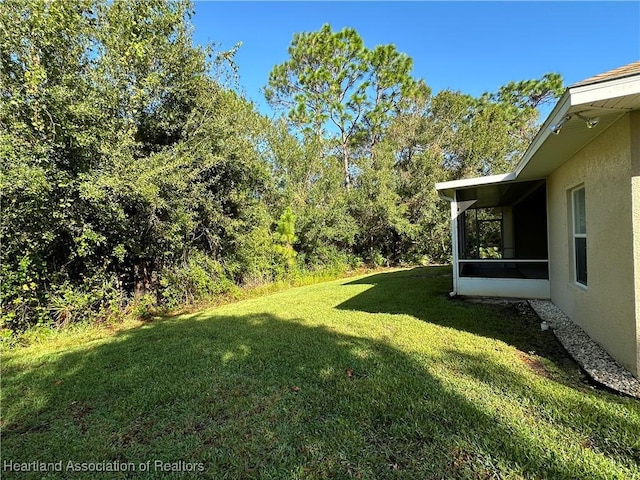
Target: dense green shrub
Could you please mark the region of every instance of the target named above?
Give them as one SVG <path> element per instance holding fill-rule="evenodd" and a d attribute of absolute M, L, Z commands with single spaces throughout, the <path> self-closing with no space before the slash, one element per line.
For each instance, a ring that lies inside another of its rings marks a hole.
<path fill-rule="evenodd" d="M 53 324 L 58 327 L 63 327 L 69 324 L 87 321 L 112 321 L 120 318 L 128 301 L 127 297 L 115 278 L 115 276 L 105 280 L 97 279 L 88 280 L 80 285 L 73 285 L 68 281 L 54 284 L 48 299 L 48 307 Z"/>
<path fill-rule="evenodd" d="M 333 245 L 327 245 L 325 246 L 320 246 L 307 256 L 306 263 L 312 271 L 324 270 L 331 272 L 339 273 L 362 266 L 362 262 L 359 258 L 340 249 Z"/>
<path fill-rule="evenodd" d="M 8 262 L 0 264 L 0 327 L 12 330 L 22 330 L 32 325 L 46 323 L 49 318 L 47 309 L 48 293 L 46 292 L 40 279 L 40 272 L 32 266 L 32 260 L 25 254 L 16 264 L 12 265 Z"/>
<path fill-rule="evenodd" d="M 236 285 L 227 277 L 221 264 L 201 252 L 195 251 L 190 254 L 188 259 L 180 265 L 168 267 L 162 271 L 160 280 L 161 290 L 161 306 L 168 308 L 174 308 L 184 305 L 192 305 L 203 300 L 209 299 L 218 295 L 230 292 Z"/>

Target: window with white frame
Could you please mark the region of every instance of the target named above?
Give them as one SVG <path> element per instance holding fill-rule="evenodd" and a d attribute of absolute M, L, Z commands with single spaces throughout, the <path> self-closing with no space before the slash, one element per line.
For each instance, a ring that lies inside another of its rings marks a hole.
<path fill-rule="evenodd" d="M 571 192 L 573 220 L 573 239 L 574 261 L 574 278 L 577 283 L 587 286 L 587 239 L 586 218 L 585 189 L 583 186 L 575 189 Z"/>

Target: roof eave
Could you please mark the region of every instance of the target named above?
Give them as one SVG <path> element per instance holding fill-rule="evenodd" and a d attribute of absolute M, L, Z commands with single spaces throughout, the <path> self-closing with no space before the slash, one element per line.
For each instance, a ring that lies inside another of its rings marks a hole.
<path fill-rule="evenodd" d="M 439 182 L 435 184 L 435 187 L 441 197 L 442 198 L 450 200 L 454 198 L 455 193 L 454 192 L 459 189 L 469 188 L 477 186 L 501 183 L 512 181 L 516 179 L 515 173 L 511 172 L 512 173 L 494 175 L 481 177 L 477 177 L 466 179 L 455 180 L 446 182 Z"/>
<path fill-rule="evenodd" d="M 630 98 L 640 95 L 640 75 L 636 74 L 620 78 L 568 87 L 542 126 L 521 160 L 515 170 L 516 177 L 526 179 L 530 176 L 538 177 L 548 175 L 559 165 L 569 158 L 556 158 L 554 162 L 549 162 L 548 171 L 544 172 L 539 168 L 527 168 L 542 148 L 549 139 L 554 135 L 551 131 L 551 127 L 566 119 L 570 119 L 574 114 L 583 112 L 587 110 L 598 109 L 598 103 L 612 99 L 626 97 Z M 601 110 L 602 124 L 598 130 L 592 132 L 596 137 L 610 124 L 629 110 L 624 108 L 619 110 L 606 108 Z M 584 146 L 584 143 L 576 143 L 576 150 Z M 590 136 L 583 141 L 587 142 L 594 137 Z M 566 150 L 565 155 L 573 153 Z"/>
<path fill-rule="evenodd" d="M 567 88 L 541 127 L 518 164 L 514 172 L 515 177 L 517 178 L 549 136 L 553 134 L 550 127 L 559 124 L 566 116 L 571 106 L 571 90 Z"/>
<path fill-rule="evenodd" d="M 584 82 L 568 87 L 544 122 L 513 172 L 505 174 L 436 183 L 436 189 L 441 197 L 450 200 L 454 199 L 456 190 L 498 183 L 529 180 L 547 177 L 556 168 L 570 158 L 577 151 L 625 113 L 639 108 L 638 99 L 640 95 L 640 74 L 636 70 L 632 74 L 621 77 L 605 79 L 598 78 L 588 83 Z M 553 125 L 564 124 L 563 130 L 569 129 L 577 114 L 595 110 L 602 112 L 601 128 L 588 136 L 582 134 L 569 144 L 563 143 L 566 148 L 552 156 L 545 150 L 556 149 L 557 140 L 548 140 L 555 134 L 550 130 Z M 613 108 L 602 103 L 605 101 L 622 97 L 633 98 L 631 108 L 620 108 L 617 104 Z M 541 164 L 541 159 L 548 158 Z"/>

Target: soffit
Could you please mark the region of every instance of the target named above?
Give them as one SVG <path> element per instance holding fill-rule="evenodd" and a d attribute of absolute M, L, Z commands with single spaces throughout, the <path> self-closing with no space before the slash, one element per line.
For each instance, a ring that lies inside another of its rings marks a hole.
<path fill-rule="evenodd" d="M 517 175 L 519 179 L 525 179 L 546 177 L 577 153 L 621 117 L 623 113 L 618 112 L 612 113 L 608 111 L 601 113 L 592 108 L 580 114 L 590 117 L 600 117 L 598 125 L 590 129 L 586 127 L 585 122 L 574 116 L 563 125 L 559 135 L 550 133 Z"/>
<path fill-rule="evenodd" d="M 456 191 L 456 198 L 458 202 L 462 202 L 474 200 L 472 208 L 483 208 L 507 206 L 512 206 L 517 204 L 525 199 L 546 183 L 544 179 L 539 180 L 520 182 L 503 182 L 484 185 L 470 186 Z"/>

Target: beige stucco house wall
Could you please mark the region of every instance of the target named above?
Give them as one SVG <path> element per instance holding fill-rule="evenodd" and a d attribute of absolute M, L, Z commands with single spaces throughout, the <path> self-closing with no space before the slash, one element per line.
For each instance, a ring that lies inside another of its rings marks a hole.
<path fill-rule="evenodd" d="M 635 373 L 636 377 L 640 378 L 640 111 L 634 111 L 630 115 L 631 149 L 631 165 L 632 211 L 633 233 L 633 247 L 635 305 L 636 335 L 636 369 Z"/>
<path fill-rule="evenodd" d="M 632 162 L 632 138 L 637 142 L 640 131 L 635 130 L 638 111 L 623 116 L 547 177 L 551 300 L 617 360 L 637 376 L 640 370 L 638 346 L 640 309 L 636 292 L 640 292 L 640 259 L 638 214 L 640 214 L 638 177 L 632 176 L 632 163 L 639 163 L 637 158 Z M 584 185 L 586 206 L 588 287 L 576 282 L 573 257 L 571 190 Z"/>

